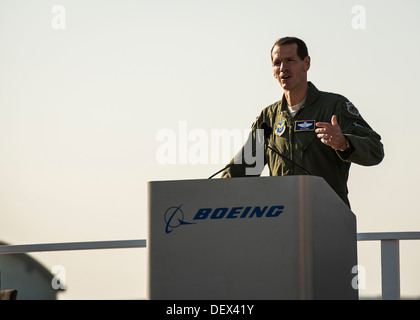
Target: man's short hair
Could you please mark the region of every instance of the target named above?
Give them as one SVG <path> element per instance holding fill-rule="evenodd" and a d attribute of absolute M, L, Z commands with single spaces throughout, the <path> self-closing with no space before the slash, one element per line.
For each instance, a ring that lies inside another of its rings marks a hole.
<path fill-rule="evenodd" d="M 303 61 L 308 55 L 308 50 L 306 45 L 304 41 L 298 38 L 294 37 L 285 37 L 278 39 L 274 44 L 270 53 L 272 60 L 272 52 L 275 46 L 278 46 L 283 45 L 296 43 L 297 45 L 297 54 Z"/>

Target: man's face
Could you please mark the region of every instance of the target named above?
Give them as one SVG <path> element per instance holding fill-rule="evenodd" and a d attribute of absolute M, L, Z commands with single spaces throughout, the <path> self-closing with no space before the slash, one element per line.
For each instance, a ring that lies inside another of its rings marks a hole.
<path fill-rule="evenodd" d="M 309 56 L 302 60 L 297 54 L 297 44 L 293 43 L 274 47 L 272 53 L 274 77 L 278 80 L 281 86 L 285 90 L 290 91 L 296 88 L 307 85 L 307 72 L 310 66 L 310 58 Z"/>

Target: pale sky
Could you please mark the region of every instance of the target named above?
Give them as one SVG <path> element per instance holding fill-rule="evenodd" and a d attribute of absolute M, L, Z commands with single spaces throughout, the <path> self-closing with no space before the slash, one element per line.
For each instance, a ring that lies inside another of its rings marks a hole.
<path fill-rule="evenodd" d="M 12 244 L 138 239 L 147 239 L 147 181 L 160 180 L 205 179 L 225 165 L 222 160 L 217 163 L 188 163 L 162 164 L 155 157 L 162 142 L 157 139 L 158 133 L 167 130 L 174 132 L 179 141 L 179 123 L 187 124 L 188 132 L 195 129 L 210 135 L 211 130 L 247 130 L 263 108 L 280 99 L 283 92 L 271 73 L 270 49 L 276 39 L 290 35 L 302 38 L 308 46 L 311 63 L 308 77 L 320 90 L 340 93 L 354 103 L 362 115 L 381 136 L 385 149 L 385 160 L 377 167 L 352 166 L 349 183 L 349 198 L 357 220 L 358 232 L 381 232 L 420 231 L 420 217 L 416 199 L 420 174 L 416 161 L 419 157 L 417 120 L 420 116 L 417 100 L 419 66 L 417 56 L 420 49 L 418 12 L 420 7 L 419 1 L 276 1 L 202 0 L 190 1 L 0 0 L 0 240 Z M 59 295 L 60 299 L 129 299 L 146 297 L 146 248 L 74 252 L 42 253 L 31 254 L 50 270 L 55 265 L 64 265 L 66 272 L 67 292 Z M 407 296 L 420 296 L 420 249 L 418 241 L 408 242 L 401 243 L 401 293 Z M 366 268 L 366 288 L 360 291 L 360 296 L 376 296 L 380 294 L 379 243 L 359 243 L 359 263 Z M 51 9 L 60 4 L 65 10 L 65 29 L 54 29 L 52 22 L 57 16 Z M 365 29 L 355 29 L 353 8 L 358 5 L 365 9 Z M 186 147 L 188 152 L 194 143 L 190 141 Z"/>

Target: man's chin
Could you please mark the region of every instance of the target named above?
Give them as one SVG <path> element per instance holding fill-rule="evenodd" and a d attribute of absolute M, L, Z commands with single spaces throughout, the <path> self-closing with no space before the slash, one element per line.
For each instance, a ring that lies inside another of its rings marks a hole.
<path fill-rule="evenodd" d="M 291 90 L 293 86 L 292 87 L 291 83 L 286 83 L 281 81 L 280 84 L 280 85 L 283 89 L 284 90 Z"/>

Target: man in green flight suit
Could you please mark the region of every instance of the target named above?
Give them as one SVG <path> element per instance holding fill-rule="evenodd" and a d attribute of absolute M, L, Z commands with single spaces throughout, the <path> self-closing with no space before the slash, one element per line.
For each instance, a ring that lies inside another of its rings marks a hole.
<path fill-rule="evenodd" d="M 282 99 L 264 109 L 253 124 L 251 137 L 256 140 L 256 129 L 265 128 L 266 139 L 263 150 L 264 154 L 264 164 L 268 164 L 270 175 L 275 176 L 308 174 L 323 177 L 332 188 L 349 207 L 347 183 L 351 163 L 367 166 L 378 165 L 384 157 L 384 152 L 380 137 L 361 116 L 357 108 L 347 99 L 341 95 L 319 91 L 312 83 L 307 81 L 307 73 L 310 67 L 310 59 L 306 45 L 302 40 L 294 37 L 285 37 L 276 41 L 271 51 L 271 56 L 274 76 L 278 81 L 284 92 Z M 222 178 L 240 177 L 247 176 L 247 168 L 251 166 L 244 161 L 238 162 L 234 158 L 223 173 Z M 242 147 L 242 156 L 246 156 Z"/>

